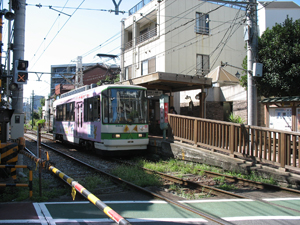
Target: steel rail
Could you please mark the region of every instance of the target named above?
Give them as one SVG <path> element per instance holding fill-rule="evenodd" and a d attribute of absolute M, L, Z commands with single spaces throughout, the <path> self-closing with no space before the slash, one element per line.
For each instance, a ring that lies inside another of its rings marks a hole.
<path fill-rule="evenodd" d="M 200 171 L 207 175 L 211 176 L 212 177 L 218 177 L 222 176 L 226 179 L 233 182 L 237 183 L 241 183 L 245 185 L 250 185 L 261 189 L 265 189 L 280 190 L 289 192 L 297 194 L 300 194 L 300 192 L 299 190 L 283 187 L 278 186 L 261 182 L 255 181 L 250 180 L 233 176 L 222 174 L 210 171 L 202 170 L 198 170 Z"/>
<path fill-rule="evenodd" d="M 238 198 L 242 198 L 244 199 L 248 197 L 243 196 L 230 192 L 220 189 L 213 187 L 190 181 L 186 179 L 180 178 L 163 173 L 149 169 L 142 167 L 138 167 L 143 170 L 150 174 L 157 174 L 161 177 L 167 180 L 183 185 L 192 187 L 198 189 L 200 189 L 205 192 L 208 193 L 216 194 L 218 196 L 222 195 L 223 196 L 229 196 Z M 114 159 L 121 163 L 126 164 L 132 166 L 133 164 L 126 162 L 120 160 Z"/>
<path fill-rule="evenodd" d="M 56 175 L 70 186 L 72 187 L 72 194 L 73 200 L 75 199 L 76 191 L 77 191 L 83 196 L 96 206 L 97 208 L 101 210 L 110 218 L 116 222 L 121 225 L 130 225 L 130 223 L 116 212 L 104 203 L 98 198 L 90 192 L 84 187 L 79 183 L 72 178 L 48 163 L 43 162 L 42 158 L 37 158 L 29 149 L 25 147 L 21 152 L 22 153 L 34 160 L 34 161 L 38 163 Z"/>
<path fill-rule="evenodd" d="M 87 167 L 107 176 L 117 183 L 124 183 L 130 187 L 138 190 L 151 195 L 152 196 L 156 197 L 184 209 L 196 214 L 209 220 L 219 224 L 233 224 L 229 222 L 218 217 L 213 216 L 209 214 L 196 210 L 190 207 L 180 203 L 172 200 L 168 198 L 153 192 L 122 179 L 97 168 L 87 163 L 75 158 L 74 157 L 55 149 L 50 146 L 43 143 L 41 143 L 41 145 L 56 152 L 81 164 L 87 166 Z M 33 138 L 27 137 L 28 138 L 32 140 L 34 140 Z"/>

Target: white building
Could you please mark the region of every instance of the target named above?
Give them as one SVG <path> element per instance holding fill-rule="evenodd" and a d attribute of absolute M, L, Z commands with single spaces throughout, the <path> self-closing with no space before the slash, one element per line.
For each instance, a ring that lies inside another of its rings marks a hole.
<path fill-rule="evenodd" d="M 288 16 L 293 19 L 293 21 L 300 19 L 300 8 L 297 4 L 292 1 L 260 1 L 262 2 L 258 2 L 257 12 L 259 29 L 258 27 L 259 32 L 259 36 L 261 36 L 264 31 L 268 28 L 272 28 L 276 23 L 283 23 L 287 17 Z"/>
<path fill-rule="evenodd" d="M 180 107 L 188 105 L 189 101 L 192 100 L 196 106 L 200 102 L 196 99 L 196 95 L 205 89 L 211 87 L 211 79 L 206 77 L 209 72 L 220 65 L 221 61 L 240 67 L 244 58 L 246 55 L 245 44 L 243 36 L 243 25 L 242 21 L 245 16 L 245 10 L 197 0 L 150 0 L 146 1 L 144 0 L 131 9 L 128 17 L 122 21 L 122 48 L 121 61 L 122 77 L 123 81 L 131 81 L 128 83 L 139 84 L 145 86 L 149 89 L 161 91 L 165 93 L 170 93 L 172 106 L 172 96 L 174 91 L 174 106 L 178 112 Z M 238 70 L 228 67 L 228 72 L 235 74 Z M 175 83 L 179 84 L 189 81 L 180 87 L 176 87 Z M 186 98 L 188 94 L 192 98 Z M 157 101 L 152 104 L 157 105 Z M 179 93 L 181 90 L 181 98 Z"/>

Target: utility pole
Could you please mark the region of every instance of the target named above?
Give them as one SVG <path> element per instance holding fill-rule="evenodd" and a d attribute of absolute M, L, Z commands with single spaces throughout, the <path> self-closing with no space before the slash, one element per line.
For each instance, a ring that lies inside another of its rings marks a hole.
<path fill-rule="evenodd" d="M 32 98 L 31 103 L 32 101 L 31 106 L 31 116 L 32 124 L 32 128 L 33 130 L 34 122 L 34 118 L 33 114 L 34 110 L 34 90 L 32 90 Z"/>
<path fill-rule="evenodd" d="M 83 86 L 83 75 L 82 60 L 82 56 L 78 56 L 77 59 L 76 69 L 75 82 L 75 88 L 78 88 Z"/>
<path fill-rule="evenodd" d="M 15 13 L 14 30 L 14 39 L 13 52 L 14 72 L 18 65 L 15 65 L 16 60 L 24 59 L 25 27 L 25 10 L 26 0 L 16 0 L 14 6 L 13 4 L 13 9 Z M 24 136 L 24 124 L 23 101 L 23 84 L 18 84 L 12 92 L 12 109 L 15 111 L 11 119 L 11 139 L 15 140 L 19 138 Z M 14 75 L 14 79 L 16 79 Z M 15 80 L 12 82 L 16 82 Z"/>
<path fill-rule="evenodd" d="M 249 37 L 247 41 L 247 87 L 248 109 L 248 125 L 257 125 L 257 90 L 255 82 L 253 76 L 253 63 L 257 61 L 258 42 L 257 23 L 257 9 L 256 0 L 249 0 L 249 4 L 247 10 L 247 23 L 249 35 Z"/>

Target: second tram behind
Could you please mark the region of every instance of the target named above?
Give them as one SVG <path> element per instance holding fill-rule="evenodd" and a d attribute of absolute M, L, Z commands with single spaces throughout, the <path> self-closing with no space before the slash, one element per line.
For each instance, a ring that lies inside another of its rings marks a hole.
<path fill-rule="evenodd" d="M 103 85 L 76 93 L 79 89 L 64 94 L 65 96 L 53 102 L 55 114 L 53 126 L 53 132 L 55 140 L 66 141 L 80 145 L 86 149 L 90 150 L 94 150 L 98 153 L 123 151 L 130 150 L 143 150 L 147 149 L 148 141 L 148 114 L 147 105 L 146 88 L 138 86 L 112 85 Z"/>

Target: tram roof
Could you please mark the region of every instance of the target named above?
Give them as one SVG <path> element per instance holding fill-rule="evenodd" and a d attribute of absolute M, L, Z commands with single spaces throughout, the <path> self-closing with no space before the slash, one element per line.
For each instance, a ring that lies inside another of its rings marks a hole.
<path fill-rule="evenodd" d="M 122 84 L 129 85 L 138 85 L 146 87 L 148 89 L 156 89 L 161 90 L 165 92 L 175 92 L 182 91 L 199 89 L 204 88 L 208 88 L 212 87 L 212 78 L 210 78 L 199 76 L 194 76 L 181 74 L 171 73 L 157 72 L 159 73 L 154 73 L 142 76 L 121 82 Z"/>

